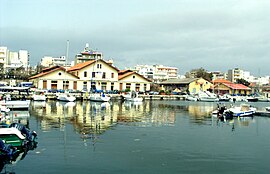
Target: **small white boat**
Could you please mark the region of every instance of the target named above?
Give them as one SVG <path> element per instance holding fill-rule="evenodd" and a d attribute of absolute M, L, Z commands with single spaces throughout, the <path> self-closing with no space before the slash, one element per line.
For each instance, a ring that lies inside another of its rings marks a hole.
<path fill-rule="evenodd" d="M 219 101 L 219 100 L 216 95 L 209 92 L 208 91 L 204 92 L 200 91 L 198 94 L 198 100 L 200 101 L 211 102 L 215 102 Z"/>
<path fill-rule="evenodd" d="M 191 101 L 198 101 L 198 98 L 196 96 L 189 94 L 191 95 L 187 95 L 186 97 L 186 100 Z"/>
<path fill-rule="evenodd" d="M 30 100 L 2 100 L 1 102 L 0 100 L 0 105 L 8 108 L 11 110 L 18 109 L 18 110 L 21 109 L 29 109 L 30 104 Z"/>
<path fill-rule="evenodd" d="M 90 101 L 101 102 L 108 102 L 110 99 L 110 97 L 105 95 L 104 93 L 94 93 L 89 95 L 89 99 Z"/>
<path fill-rule="evenodd" d="M 138 96 L 138 93 L 134 91 L 133 91 L 131 92 L 130 92 L 125 95 L 123 95 L 124 99 L 127 101 L 138 102 L 142 102 L 143 100 L 143 98 Z"/>
<path fill-rule="evenodd" d="M 32 97 L 33 100 L 36 101 L 46 101 L 46 97 L 44 91 L 35 91 L 35 92 Z"/>
<path fill-rule="evenodd" d="M 256 108 L 249 106 L 251 105 L 245 104 L 243 104 L 239 106 L 235 106 L 228 109 L 223 112 L 231 112 L 234 117 L 240 117 L 251 116 L 256 112 Z"/>
<path fill-rule="evenodd" d="M 67 102 L 74 102 L 76 99 L 77 98 L 73 96 L 68 93 L 60 93 L 62 94 L 58 94 L 57 99 L 57 100 Z"/>

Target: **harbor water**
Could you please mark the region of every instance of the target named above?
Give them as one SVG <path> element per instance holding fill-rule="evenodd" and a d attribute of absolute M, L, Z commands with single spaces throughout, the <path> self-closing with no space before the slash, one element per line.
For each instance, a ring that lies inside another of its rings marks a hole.
<path fill-rule="evenodd" d="M 29 174 L 33 173 L 46 174 L 71 174 L 75 173 L 86 174 L 92 173 L 111 174 L 127 173 L 132 174 L 172 174 L 176 173 L 193 174 L 221 174 L 225 173 L 236 174 L 240 173 L 251 174 L 268 174 L 270 170 L 270 118 L 257 116 L 244 118 L 237 118 L 223 122 L 212 116 L 212 111 L 217 107 L 217 103 L 211 102 L 192 102 L 175 100 L 171 101 L 162 100 L 156 101 L 144 101 L 140 103 L 132 103 L 116 101 L 105 103 L 97 103 L 88 101 L 67 103 L 50 100 L 46 102 L 31 102 L 31 107 L 25 118 L 21 115 L 20 122 L 28 124 L 29 128 L 36 131 L 38 135 L 38 143 L 36 148 L 27 152 L 23 157 L 12 163 L 2 165 L 1 173 Z M 270 103 L 255 102 L 250 104 L 261 110 L 270 105 Z M 18 116 L 20 111 L 14 113 L 14 119 Z"/>

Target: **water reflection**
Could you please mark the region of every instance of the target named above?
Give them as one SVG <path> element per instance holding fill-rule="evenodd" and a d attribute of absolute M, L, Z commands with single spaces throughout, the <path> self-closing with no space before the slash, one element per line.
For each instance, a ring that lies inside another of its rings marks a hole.
<path fill-rule="evenodd" d="M 105 102 L 105 103 L 85 101 L 81 102 L 67 102 L 50 101 L 46 102 L 32 102 L 31 109 L 32 115 L 36 116 L 40 121 L 42 130 L 47 131 L 51 129 L 57 129 L 64 130 L 65 123 L 69 123 L 72 124 L 76 131 L 81 134 L 82 138 L 91 138 L 95 135 L 101 134 L 108 129 L 112 128 L 115 124 L 122 124 L 145 127 L 152 126 L 171 126 L 175 125 L 177 116 L 181 116 L 188 117 L 192 124 L 213 125 L 212 111 L 216 108 L 216 103 L 204 103 L 196 102 L 192 103 L 188 102 L 164 102 L 160 101 L 126 102 Z M 234 121 L 240 126 L 248 126 L 252 120 L 244 120 L 242 119 Z"/>

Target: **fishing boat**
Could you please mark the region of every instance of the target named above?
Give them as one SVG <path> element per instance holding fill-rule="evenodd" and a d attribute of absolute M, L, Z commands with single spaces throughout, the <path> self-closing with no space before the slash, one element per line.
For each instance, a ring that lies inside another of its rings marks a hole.
<path fill-rule="evenodd" d="M 3 141 L 5 144 L 9 144 L 15 147 L 20 147 L 24 146 L 26 139 L 26 138 L 17 128 L 11 127 L 13 128 L 0 128 L 0 137 Z"/>
<path fill-rule="evenodd" d="M 60 93 L 59 95 L 58 93 L 57 100 L 67 102 L 74 102 L 76 99 L 77 98 L 73 96 L 68 93 Z"/>
<path fill-rule="evenodd" d="M 139 97 L 138 92 L 133 91 L 131 92 L 130 92 L 125 95 L 123 95 L 124 99 L 127 101 L 138 102 L 142 102 L 143 100 L 143 98 L 141 97 Z"/>
<path fill-rule="evenodd" d="M 32 96 L 33 101 L 46 101 L 47 98 L 46 97 L 44 91 L 41 91 L 37 90 L 37 92 L 36 90 Z"/>
<path fill-rule="evenodd" d="M 242 104 L 239 106 L 235 106 L 228 109 L 223 112 L 227 114 L 230 113 L 232 113 L 230 114 L 234 117 L 240 117 L 251 116 L 256 112 L 256 108 L 249 106 L 251 105 L 246 104 Z"/>
<path fill-rule="evenodd" d="M 9 144 L 5 144 L 3 140 L 1 138 L 0 141 L 0 155 L 1 159 L 11 159 L 16 152 L 17 152 L 16 148 Z"/>
<path fill-rule="evenodd" d="M 105 95 L 104 93 L 93 93 L 89 95 L 89 99 L 90 101 L 101 102 L 108 102 L 110 99 L 110 97 Z"/>
<path fill-rule="evenodd" d="M 17 123 L 13 123 L 8 127 L 0 128 L 0 139 L 2 139 L 5 144 L 9 144 L 15 147 L 23 147 L 29 142 L 35 141 L 37 134 L 35 131 L 31 131 L 27 129 L 24 125 Z"/>

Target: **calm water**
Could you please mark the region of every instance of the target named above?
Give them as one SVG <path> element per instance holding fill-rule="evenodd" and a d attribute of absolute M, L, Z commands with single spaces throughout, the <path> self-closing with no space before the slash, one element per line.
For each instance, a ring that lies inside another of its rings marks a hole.
<path fill-rule="evenodd" d="M 24 158 L 13 164 L 6 164 L 1 172 L 12 172 L 20 174 L 40 173 L 49 174 L 61 174 L 78 173 L 82 174 L 95 173 L 123 173 L 136 174 L 140 173 L 151 174 L 164 173 L 168 174 L 179 173 L 204 173 L 208 174 L 215 173 L 236 173 L 255 174 L 270 173 L 270 118 L 258 117 L 242 119 L 235 119 L 229 122 L 222 123 L 211 117 L 211 111 L 216 108 L 216 103 L 211 103 L 176 101 L 146 101 L 140 104 L 113 102 L 106 104 L 87 102 L 65 103 L 52 101 L 45 103 L 32 101 L 29 120 L 22 120 L 29 124 L 30 128 L 38 132 L 38 145 L 36 149 L 29 151 Z M 270 103 L 251 103 L 259 109 L 262 109 Z"/>

